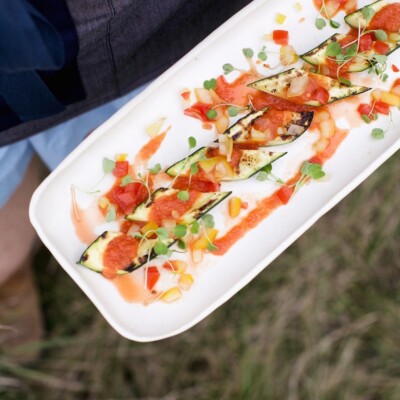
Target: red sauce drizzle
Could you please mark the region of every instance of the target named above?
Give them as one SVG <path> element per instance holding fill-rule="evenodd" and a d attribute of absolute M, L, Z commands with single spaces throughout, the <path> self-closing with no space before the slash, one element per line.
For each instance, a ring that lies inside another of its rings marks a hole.
<path fill-rule="evenodd" d="M 382 29 L 389 32 L 399 32 L 400 28 L 400 3 L 395 3 L 393 4 L 389 4 L 384 7 L 375 14 L 372 19 L 369 25 L 369 29 L 375 29 L 373 30 Z"/>

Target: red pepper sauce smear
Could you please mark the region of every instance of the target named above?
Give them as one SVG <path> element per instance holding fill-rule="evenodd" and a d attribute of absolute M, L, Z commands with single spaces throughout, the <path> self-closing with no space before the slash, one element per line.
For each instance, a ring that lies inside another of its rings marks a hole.
<path fill-rule="evenodd" d="M 151 208 L 149 219 L 150 221 L 154 221 L 157 225 L 161 226 L 164 219 L 173 219 L 177 220 L 193 207 L 193 205 L 196 201 L 201 193 L 190 189 L 189 194 L 189 198 L 186 202 L 178 198 L 176 193 L 167 196 L 163 196 L 155 200 Z"/>
<path fill-rule="evenodd" d="M 375 13 L 368 27 L 368 28 L 373 30 L 382 29 L 388 32 L 394 32 L 398 33 L 400 29 L 400 3 L 395 3 L 393 4 L 389 4 L 382 8 L 382 9 Z"/>
<path fill-rule="evenodd" d="M 137 255 L 139 243 L 138 239 L 134 238 L 129 235 L 121 235 L 111 240 L 107 246 L 103 255 L 103 261 L 104 269 L 102 273 L 106 278 L 113 279 L 117 276 L 117 271 L 126 269 L 132 262 Z"/>
<path fill-rule="evenodd" d="M 357 8 L 357 0 L 325 0 L 325 7 L 329 2 L 329 7 L 327 7 L 331 13 L 328 15 L 325 14 L 323 8 L 323 0 L 313 0 L 315 8 L 326 18 L 331 19 L 335 16 L 341 11 L 343 11 L 347 14 L 354 12 Z"/>

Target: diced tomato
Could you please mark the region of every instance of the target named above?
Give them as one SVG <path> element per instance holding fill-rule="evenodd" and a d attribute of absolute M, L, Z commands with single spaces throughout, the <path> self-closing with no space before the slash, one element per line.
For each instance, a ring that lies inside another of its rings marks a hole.
<path fill-rule="evenodd" d="M 328 90 L 322 87 L 318 87 L 314 92 L 312 97 L 316 100 L 323 105 L 325 105 L 328 103 L 330 95 L 329 94 Z"/>
<path fill-rule="evenodd" d="M 390 106 L 387 104 L 383 102 L 379 101 L 377 101 L 374 106 L 374 110 L 377 112 L 381 114 L 389 115 L 390 111 Z"/>
<path fill-rule="evenodd" d="M 220 184 L 218 183 L 207 180 L 199 179 L 193 176 L 190 182 L 190 189 L 196 191 L 205 193 L 210 192 L 215 192 L 220 190 Z M 174 183 L 173 188 L 181 190 L 189 190 L 189 177 L 183 176 L 179 176 Z"/>
<path fill-rule="evenodd" d="M 272 37 L 274 42 L 279 45 L 285 46 L 288 45 L 289 41 L 289 35 L 288 31 L 284 30 L 274 30 L 272 33 Z"/>
<path fill-rule="evenodd" d="M 118 211 L 127 214 L 133 211 L 135 207 L 147 199 L 148 193 L 146 187 L 142 184 L 138 182 L 133 182 L 123 187 L 119 186 L 113 187 L 107 195 L 107 196 L 112 203 L 118 206 Z"/>
<path fill-rule="evenodd" d="M 152 290 L 159 279 L 160 277 L 160 273 L 157 267 L 155 266 L 151 266 L 147 267 L 147 286 L 148 290 Z"/>
<path fill-rule="evenodd" d="M 202 103 L 196 103 L 191 106 L 191 107 L 187 108 L 184 110 L 184 114 L 191 117 L 196 118 L 204 122 L 209 122 L 209 120 L 207 117 L 207 113 L 210 109 L 210 105 L 206 105 Z"/>
<path fill-rule="evenodd" d="M 278 199 L 279 198 L 283 204 L 287 204 L 292 196 L 293 194 L 293 188 L 288 186 L 282 186 L 281 189 L 280 188 L 277 192 Z"/>
<path fill-rule="evenodd" d="M 128 175 L 129 165 L 128 161 L 118 161 L 115 163 L 115 167 L 113 171 L 113 175 L 116 177 L 122 177 Z"/>
<path fill-rule="evenodd" d="M 363 103 L 359 105 L 358 109 L 357 109 L 360 115 L 365 115 L 369 116 L 372 111 L 372 106 L 368 104 Z"/>
<path fill-rule="evenodd" d="M 359 50 L 360 52 L 364 52 L 369 50 L 372 48 L 373 38 L 371 34 L 365 34 L 360 37 Z"/>
<path fill-rule="evenodd" d="M 398 72 L 400 71 L 398 67 L 396 65 L 392 64 L 392 68 L 393 72 L 397 73 Z"/>
<path fill-rule="evenodd" d="M 376 41 L 374 44 L 374 49 L 378 54 L 385 55 L 389 50 L 389 46 L 387 43 L 380 41 Z"/>
<path fill-rule="evenodd" d="M 312 157 L 310 160 L 309 158 L 309 163 L 317 164 L 322 165 L 323 165 L 323 162 L 319 156 L 316 156 Z"/>

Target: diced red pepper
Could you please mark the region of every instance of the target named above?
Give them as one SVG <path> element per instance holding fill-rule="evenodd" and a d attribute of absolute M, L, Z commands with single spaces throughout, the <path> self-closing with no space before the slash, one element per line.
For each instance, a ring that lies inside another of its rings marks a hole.
<path fill-rule="evenodd" d="M 389 115 L 390 111 L 390 106 L 386 103 L 379 101 L 377 101 L 374 106 L 374 110 L 380 114 Z"/>
<path fill-rule="evenodd" d="M 196 191 L 206 193 L 211 192 L 215 192 L 220 190 L 220 184 L 215 182 L 210 181 L 196 178 L 197 177 L 192 177 L 190 184 L 190 189 Z M 174 183 L 173 188 L 181 190 L 188 190 L 189 186 L 189 177 L 183 176 L 179 176 Z"/>
<path fill-rule="evenodd" d="M 148 193 L 146 187 L 142 184 L 138 182 L 133 182 L 123 187 L 117 186 L 113 187 L 107 195 L 107 196 L 112 203 L 118 206 L 118 211 L 125 214 L 132 212 L 135 207 L 147 199 Z"/>
<path fill-rule="evenodd" d="M 323 165 L 323 162 L 319 156 L 316 156 L 312 157 L 310 160 L 309 158 L 309 163 L 317 164 L 322 165 Z"/>
<path fill-rule="evenodd" d="M 380 41 L 376 41 L 374 44 L 374 49 L 377 53 L 382 55 L 386 55 L 389 50 L 389 46 L 387 43 Z"/>
<path fill-rule="evenodd" d="M 368 34 L 363 35 L 360 37 L 359 50 L 360 52 L 364 52 L 369 50 L 372 48 L 373 38 L 371 34 L 370 33 Z"/>
<path fill-rule="evenodd" d="M 330 95 L 329 94 L 328 90 L 322 87 L 318 87 L 314 92 L 312 97 L 316 100 L 323 105 L 325 105 L 328 103 Z"/>
<path fill-rule="evenodd" d="M 115 163 L 115 167 L 113 171 L 113 175 L 116 177 L 123 177 L 127 175 L 128 173 L 129 168 L 129 164 L 128 161 L 118 161 Z"/>
<path fill-rule="evenodd" d="M 361 115 L 365 115 L 369 116 L 372 111 L 372 106 L 368 104 L 363 103 L 359 105 L 358 109 L 357 109 L 360 114 Z"/>
<path fill-rule="evenodd" d="M 147 267 L 147 289 L 151 291 L 154 287 L 158 281 L 160 277 L 160 273 L 157 267 L 155 266 L 151 266 Z"/>
<path fill-rule="evenodd" d="M 289 32 L 285 30 L 275 30 L 272 32 L 272 36 L 273 40 L 276 44 L 285 46 L 288 45 L 289 41 Z"/>
<path fill-rule="evenodd" d="M 282 186 L 281 189 L 280 188 L 277 192 L 278 199 L 279 198 L 283 204 L 287 204 L 292 196 L 294 191 L 292 187 L 286 186 Z"/>
<path fill-rule="evenodd" d="M 400 71 L 398 67 L 396 65 L 392 64 L 392 68 L 393 72 L 397 73 L 398 72 Z"/>

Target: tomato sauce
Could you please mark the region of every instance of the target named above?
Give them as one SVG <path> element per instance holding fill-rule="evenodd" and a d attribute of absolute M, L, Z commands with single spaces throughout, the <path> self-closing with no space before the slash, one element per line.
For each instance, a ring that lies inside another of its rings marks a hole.
<path fill-rule="evenodd" d="M 161 145 L 164 140 L 166 135 L 169 130 L 169 127 L 167 130 L 161 133 L 153 138 L 141 148 L 134 158 L 134 165 L 143 164 L 145 164 L 157 151 Z"/>
<path fill-rule="evenodd" d="M 323 0 L 313 0 L 314 5 L 317 10 L 326 18 L 331 19 L 337 15 L 340 11 L 344 11 L 347 14 L 351 13 L 357 10 L 357 0 L 324 0 L 327 10 L 329 10 L 329 15 L 326 15 L 323 8 Z"/>
<path fill-rule="evenodd" d="M 388 32 L 400 32 L 400 3 L 395 3 L 393 4 L 389 4 L 382 8 L 382 9 L 375 13 L 369 25 L 369 29 L 373 29 L 375 30 L 380 29 L 384 30 Z"/>
<path fill-rule="evenodd" d="M 104 269 L 102 273 L 106 278 L 113 279 L 117 276 L 117 270 L 123 270 L 130 266 L 130 265 L 137 254 L 139 245 L 139 240 L 129 235 L 121 235 L 111 240 L 107 246 L 103 255 L 103 261 Z"/>
<path fill-rule="evenodd" d="M 143 284 L 134 274 L 130 273 L 131 274 L 121 275 L 116 277 L 113 281 L 117 289 L 120 294 L 127 302 L 134 303 L 143 303 L 148 295 L 148 291 L 145 289 Z"/>
<path fill-rule="evenodd" d="M 176 193 L 167 196 L 163 196 L 155 201 L 152 206 L 149 217 L 149 221 L 154 221 L 161 227 L 163 219 L 174 219 L 176 220 L 187 212 L 193 205 L 200 195 L 200 192 L 192 190 L 189 193 L 189 199 L 186 201 L 181 200 L 178 198 Z"/>

